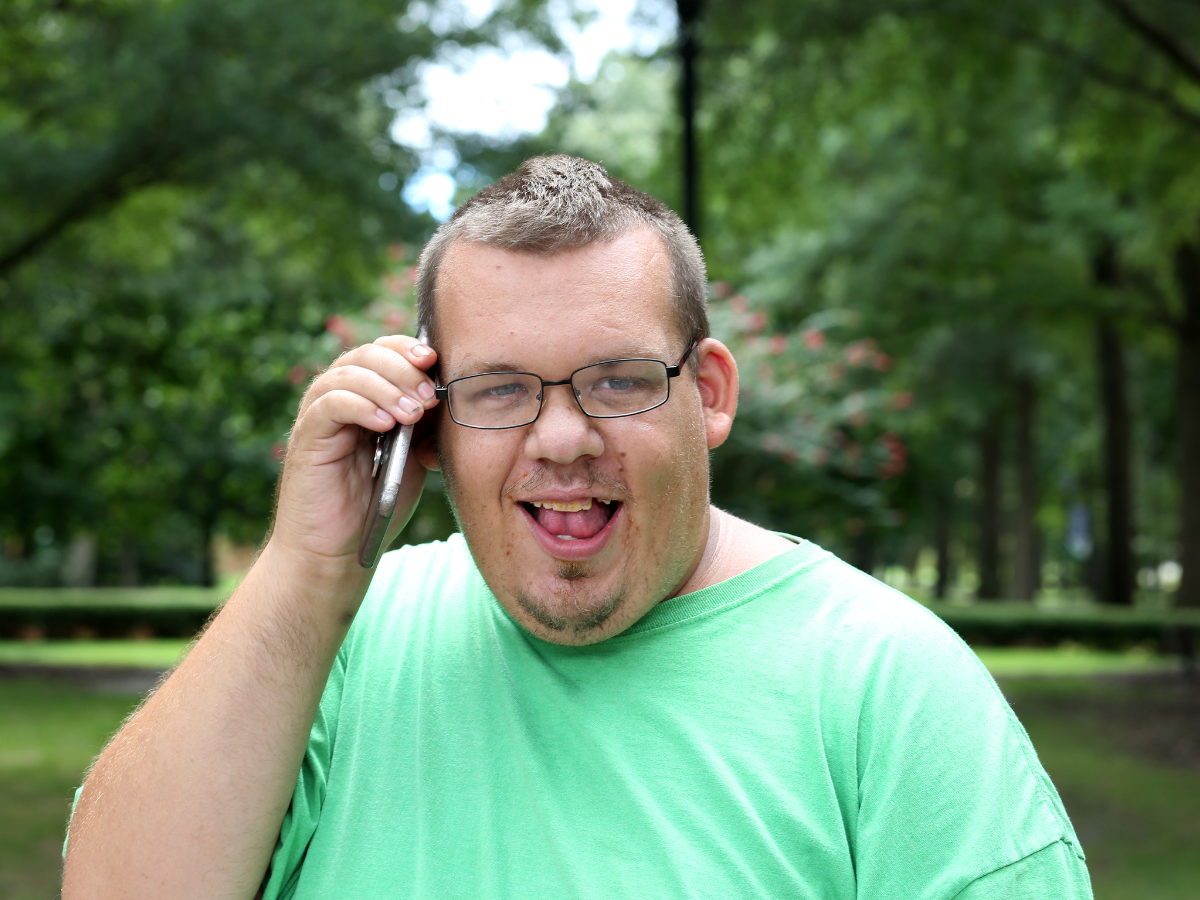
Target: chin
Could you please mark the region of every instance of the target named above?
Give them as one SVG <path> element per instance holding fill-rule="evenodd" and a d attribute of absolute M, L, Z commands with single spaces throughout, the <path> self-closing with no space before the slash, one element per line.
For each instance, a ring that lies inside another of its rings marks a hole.
<path fill-rule="evenodd" d="M 595 582 L 590 573 L 595 567 L 587 562 L 553 560 L 553 572 L 515 586 L 509 594 L 513 601 L 510 611 L 526 629 L 553 639 L 566 639 L 573 643 L 608 634 L 615 619 L 624 618 L 618 614 L 626 608 L 627 592 L 623 581 L 610 586 Z"/>

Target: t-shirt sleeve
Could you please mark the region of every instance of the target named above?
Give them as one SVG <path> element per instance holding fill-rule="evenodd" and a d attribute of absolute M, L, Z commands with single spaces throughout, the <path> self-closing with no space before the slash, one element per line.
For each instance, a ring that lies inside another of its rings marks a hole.
<path fill-rule="evenodd" d="M 956 896 L 953 900 L 1093 900 L 1089 876 L 1084 865 L 1072 847 L 1060 840 L 1047 847 L 975 880 Z"/>
<path fill-rule="evenodd" d="M 306 852 L 316 830 L 325 797 L 345 674 L 344 650 L 337 655 L 317 711 L 291 803 L 284 817 L 279 838 L 263 883 L 263 900 L 286 900 L 294 894 Z"/>
<path fill-rule="evenodd" d="M 1023 729 L 992 678 L 972 651 L 934 615 L 906 598 L 894 596 L 867 603 L 865 614 L 877 618 L 857 647 L 861 693 L 855 706 L 858 801 L 852 832 L 859 897 L 949 900 L 958 897 L 1009 897 L 989 882 L 1011 867 L 1026 893 L 1011 897 L 1075 897 L 1055 892 L 1060 881 L 1088 883 L 1083 853 L 1060 800 Z M 1067 849 L 1066 855 L 1056 850 L 1038 854 L 1055 845 Z M 886 627 L 878 628 L 880 616 L 890 619 Z"/>

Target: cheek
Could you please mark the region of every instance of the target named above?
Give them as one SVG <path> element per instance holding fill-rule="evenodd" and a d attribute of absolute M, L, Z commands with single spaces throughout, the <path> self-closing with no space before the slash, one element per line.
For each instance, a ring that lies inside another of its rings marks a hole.
<path fill-rule="evenodd" d="M 447 434 L 440 435 L 440 458 L 448 486 L 460 515 L 471 521 L 497 514 L 499 510 L 499 499 L 510 468 L 509 448 L 496 441 L 480 440 L 472 433 L 460 428 L 460 433 L 447 440 Z"/>

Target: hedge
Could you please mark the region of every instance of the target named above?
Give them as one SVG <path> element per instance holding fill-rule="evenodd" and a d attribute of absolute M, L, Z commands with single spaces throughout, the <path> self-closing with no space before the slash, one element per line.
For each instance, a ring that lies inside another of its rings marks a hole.
<path fill-rule="evenodd" d="M 225 598 L 215 589 L 192 587 L 157 588 L 29 589 L 0 589 L 0 639 L 45 638 L 191 637 L 198 631 Z M 1054 646 L 1069 641 L 1100 648 L 1115 649 L 1148 643 L 1160 652 L 1193 656 L 1195 638 L 1200 629 L 1200 610 L 1157 610 L 1089 605 L 1049 608 L 1025 602 L 978 602 L 970 605 L 931 603 L 927 606 L 971 644 L 979 646 Z"/>
<path fill-rule="evenodd" d="M 216 589 L 182 586 L 155 588 L 22 589 L 0 589 L 0 638 L 58 638 L 191 637 L 201 628 L 224 598 Z"/>

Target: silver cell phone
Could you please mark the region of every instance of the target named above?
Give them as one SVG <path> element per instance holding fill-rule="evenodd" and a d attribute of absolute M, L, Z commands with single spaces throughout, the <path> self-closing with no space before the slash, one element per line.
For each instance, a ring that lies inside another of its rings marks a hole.
<path fill-rule="evenodd" d="M 397 424 L 388 432 L 376 436 L 372 476 L 373 486 L 361 537 L 358 558 L 360 565 L 365 568 L 374 568 L 383 548 L 383 542 L 395 508 L 410 446 L 413 426 Z M 417 338 L 423 343 L 427 340 L 423 331 Z"/>
<path fill-rule="evenodd" d="M 373 568 L 377 562 L 382 549 L 383 541 L 395 509 L 412 435 L 413 426 L 397 424 L 393 429 L 376 437 L 373 473 L 373 487 L 361 538 L 358 557 L 359 564 L 365 568 Z"/>

